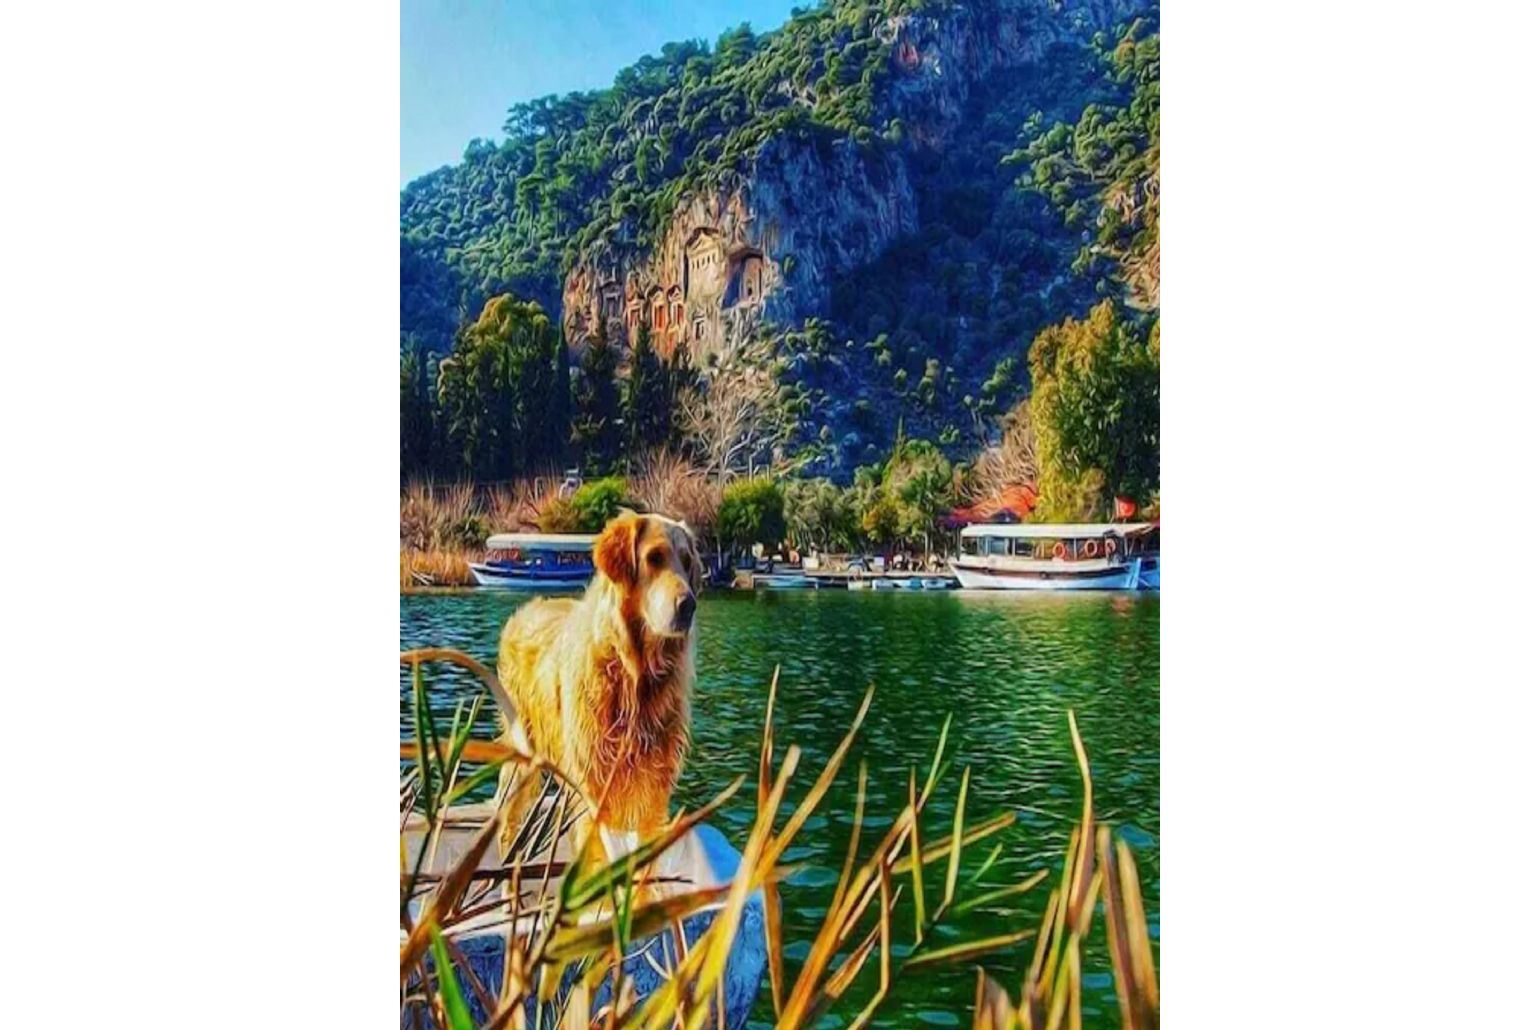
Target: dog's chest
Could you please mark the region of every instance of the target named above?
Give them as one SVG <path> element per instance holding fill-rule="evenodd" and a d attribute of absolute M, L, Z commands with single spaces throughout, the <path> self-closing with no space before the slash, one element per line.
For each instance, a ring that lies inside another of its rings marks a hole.
<path fill-rule="evenodd" d="M 628 763 L 671 750 L 680 729 L 679 684 L 668 678 L 658 681 L 645 674 L 639 681 L 631 681 L 618 658 L 604 664 L 594 709 L 599 750 L 606 759 Z"/>

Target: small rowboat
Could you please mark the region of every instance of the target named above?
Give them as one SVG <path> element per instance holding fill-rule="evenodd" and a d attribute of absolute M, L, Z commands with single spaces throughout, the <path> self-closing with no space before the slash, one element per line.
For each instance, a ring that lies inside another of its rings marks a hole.
<path fill-rule="evenodd" d="M 758 589 L 786 590 L 791 589 L 816 589 L 820 587 L 819 579 L 802 573 L 767 573 L 765 574 L 756 574 L 752 577 L 753 586 Z"/>
<path fill-rule="evenodd" d="M 956 584 L 951 575 L 923 574 L 903 576 L 891 574 L 873 581 L 873 588 L 883 590 L 929 591 L 950 589 Z"/>
<path fill-rule="evenodd" d="M 747 1023 L 768 965 L 763 891 L 756 891 L 743 909 L 723 978 L 723 1027 L 741 1030 Z M 742 856 L 715 827 L 704 825 L 695 828 L 659 858 L 653 871 L 667 881 L 667 891 L 697 890 L 727 883 L 737 874 Z M 502 993 L 508 921 L 505 910 L 499 918 L 494 912 L 456 924 L 446 932 L 480 982 L 495 999 Z M 622 964 L 625 975 L 631 978 L 639 999 L 644 999 L 663 983 L 665 970 L 673 969 L 680 959 L 671 929 L 631 943 Z M 453 807 L 426 868 L 441 875 L 454 866 L 465 853 L 476 834 L 495 813 L 490 803 Z M 710 928 L 721 907 L 717 905 L 704 907 L 680 922 L 687 950 Z M 426 824 L 419 814 L 410 816 L 404 833 L 408 862 L 413 862 L 422 846 Z M 556 1004 L 546 1006 L 538 1025 L 554 1027 L 558 1008 L 577 975 L 574 966 L 558 989 Z M 596 1011 L 608 1002 L 614 981 L 608 976 L 594 991 L 590 1007 Z M 474 992 L 466 992 L 466 1000 L 477 1026 L 489 1019 Z M 489 851 L 478 867 L 486 872 L 498 870 L 497 857 Z M 564 863 L 571 853 L 565 840 L 558 843 L 554 859 Z M 526 1003 L 526 1022 L 537 1026 L 534 997 Z M 401 1026 L 407 1028 L 415 1013 L 403 1012 Z M 714 1012 L 707 1025 L 719 1026 Z"/>

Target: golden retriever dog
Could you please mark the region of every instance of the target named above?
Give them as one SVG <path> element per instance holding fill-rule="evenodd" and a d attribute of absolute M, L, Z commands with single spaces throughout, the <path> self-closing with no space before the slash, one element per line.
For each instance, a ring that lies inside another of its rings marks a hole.
<path fill-rule="evenodd" d="M 624 511 L 608 523 L 594 545 L 595 574 L 581 598 L 537 599 L 520 608 L 507 623 L 500 638 L 497 672 L 517 714 L 518 725 L 509 727 L 505 740 L 526 742 L 535 754 L 549 760 L 599 805 L 590 816 L 600 827 L 600 843 L 612 859 L 662 828 L 669 818 L 669 800 L 682 768 L 690 738 L 690 708 L 694 674 L 694 617 L 704 572 L 689 529 L 681 523 L 661 516 Z M 504 845 L 533 799 L 525 788 L 504 807 Z M 585 840 L 587 827 L 580 822 L 574 841 Z"/>

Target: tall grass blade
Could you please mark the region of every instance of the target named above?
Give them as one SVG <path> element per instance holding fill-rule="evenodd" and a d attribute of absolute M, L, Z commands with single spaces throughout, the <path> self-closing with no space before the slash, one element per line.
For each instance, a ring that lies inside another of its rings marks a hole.
<path fill-rule="evenodd" d="M 414 729 L 417 740 L 417 757 L 420 782 L 423 786 L 422 796 L 425 802 L 425 810 L 430 821 L 436 809 L 437 793 L 436 789 L 435 764 L 437 753 L 436 740 L 432 740 L 432 724 L 425 696 L 425 689 L 420 663 L 413 662 L 413 707 Z"/>
<path fill-rule="evenodd" d="M 759 809 L 763 811 L 772 785 L 772 767 L 774 734 L 773 725 L 773 715 L 778 686 L 780 667 L 778 663 L 774 669 L 768 692 L 759 767 L 757 803 Z"/>
<path fill-rule="evenodd" d="M 909 781 L 909 812 L 911 816 L 909 835 L 911 858 L 911 873 L 914 892 L 915 944 L 917 948 L 923 941 L 925 932 L 926 912 L 923 877 L 923 848 L 921 844 L 914 772 L 912 766 Z"/>
<path fill-rule="evenodd" d="M 450 1030 L 476 1030 L 475 1026 L 460 987 L 457 976 L 442 935 L 436 926 L 430 924 L 429 929 L 439 994 L 446 1014 Z"/>
<path fill-rule="evenodd" d="M 1028 929 L 982 939 L 964 942 L 912 956 L 904 964 L 904 972 L 946 963 L 966 961 L 1012 946 L 1033 936 L 1036 931 Z"/>
<path fill-rule="evenodd" d="M 977 884 L 993 867 L 1003 851 L 1003 844 L 997 843 L 984 862 L 970 877 L 969 884 Z"/>
<path fill-rule="evenodd" d="M 922 794 L 928 797 L 936 783 L 941 770 L 942 759 L 953 715 L 949 712 L 944 720 L 930 770 Z"/>
<path fill-rule="evenodd" d="M 1079 847 L 1074 853 L 1075 871 L 1069 894 L 1069 912 L 1072 922 L 1077 922 L 1080 911 L 1088 896 L 1093 864 L 1094 824 L 1093 789 L 1087 753 L 1080 735 L 1075 715 L 1072 709 L 1068 714 L 1068 719 L 1072 742 L 1082 780 L 1083 790 L 1082 815 L 1078 834 Z"/>
<path fill-rule="evenodd" d="M 954 900 L 959 871 L 963 841 L 965 811 L 971 767 L 964 769 L 956 810 L 954 816 L 951 853 L 948 863 L 946 884 L 941 907 L 944 911 Z"/>
<path fill-rule="evenodd" d="M 779 1017 L 783 1007 L 784 979 L 784 964 L 780 902 L 774 871 L 765 878 L 763 886 L 768 971 L 773 1011 Z M 757 801 L 759 812 L 763 815 L 771 788 L 771 768 L 774 744 L 773 713 L 777 694 L 780 667 L 778 663 L 774 669 L 768 693 L 760 759 Z"/>
<path fill-rule="evenodd" d="M 961 915 L 978 908 L 984 907 L 1026 892 L 1041 883 L 1048 875 L 1047 869 L 1034 873 L 1018 883 L 966 899 L 954 907 L 954 914 Z"/>
<path fill-rule="evenodd" d="M 966 846 L 993 835 L 1014 824 L 1016 815 L 1011 812 L 1004 812 L 966 831 L 962 842 Z M 923 854 L 923 864 L 929 864 L 938 860 L 947 854 L 951 846 L 951 840 L 944 840 L 926 849 Z M 905 857 L 899 860 L 893 870 L 897 876 L 911 871 L 911 858 Z"/>

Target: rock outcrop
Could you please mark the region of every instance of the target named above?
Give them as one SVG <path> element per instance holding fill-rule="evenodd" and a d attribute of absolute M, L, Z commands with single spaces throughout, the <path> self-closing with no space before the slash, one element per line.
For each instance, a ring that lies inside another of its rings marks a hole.
<path fill-rule="evenodd" d="M 774 135 L 761 145 L 747 169 L 719 188 L 697 192 L 680 203 L 655 247 L 646 250 L 604 244 L 581 255 L 563 283 L 563 318 L 568 340 L 580 345 L 602 318 L 611 339 L 631 342 L 644 320 L 659 351 L 666 355 L 684 345 L 699 364 L 709 354 L 730 347 L 763 324 L 791 325 L 828 312 L 833 279 L 873 261 L 890 245 L 916 230 L 917 205 L 906 163 L 912 150 L 945 147 L 975 83 L 999 69 L 1026 66 L 1041 58 L 1053 43 L 1088 38 L 1142 7 L 1142 0 L 998 0 L 950 5 L 936 13 L 900 15 L 879 25 L 878 36 L 890 49 L 891 76 L 883 97 L 882 113 L 902 124 L 899 146 Z"/>
<path fill-rule="evenodd" d="M 843 140 L 829 145 L 777 135 L 760 148 L 749 171 L 722 188 L 698 193 L 680 205 L 654 250 L 629 253 L 610 246 L 585 256 L 564 282 L 563 308 L 568 340 L 582 340 L 592 331 L 594 320 L 604 318 L 610 338 L 632 340 L 645 319 L 656 347 L 665 355 L 684 345 L 696 359 L 735 343 L 765 320 L 783 324 L 827 310 L 831 278 L 874 260 L 891 242 L 915 229 L 915 200 L 901 157 L 879 154 Z"/>

